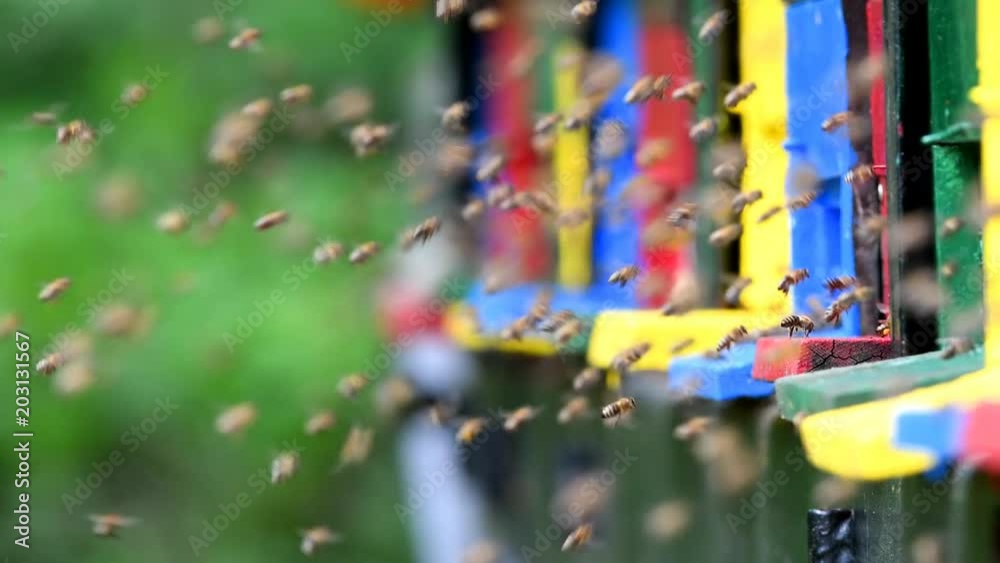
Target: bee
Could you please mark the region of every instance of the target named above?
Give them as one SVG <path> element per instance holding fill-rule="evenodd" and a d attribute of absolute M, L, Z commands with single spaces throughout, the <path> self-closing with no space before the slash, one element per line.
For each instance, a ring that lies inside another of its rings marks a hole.
<path fill-rule="evenodd" d="M 358 395 L 368 384 L 368 380 L 360 374 L 354 373 L 356 374 L 350 374 L 342 378 L 338 384 L 338 392 L 344 397 L 348 399 L 355 399 Z"/>
<path fill-rule="evenodd" d="M 718 130 L 718 119 L 713 117 L 709 117 L 699 121 L 692 126 L 689 131 L 689 137 L 696 142 L 700 142 L 708 139 L 714 136 Z"/>
<path fill-rule="evenodd" d="M 582 0 L 575 4 L 571 10 L 571 15 L 578 24 L 582 23 L 593 16 L 597 10 L 597 0 Z"/>
<path fill-rule="evenodd" d="M 55 352 L 45 357 L 36 364 L 36 371 L 43 375 L 50 375 L 66 363 L 66 358 L 64 354 L 60 352 Z"/>
<path fill-rule="evenodd" d="M 15 314 L 11 313 L 0 317 L 0 338 L 4 338 L 17 330 L 20 324 L 20 318 Z"/>
<path fill-rule="evenodd" d="M 645 143 L 640 147 L 636 153 L 635 160 L 637 167 L 645 168 L 665 158 L 670 153 L 670 144 L 668 140 L 664 139 L 655 139 Z"/>
<path fill-rule="evenodd" d="M 642 103 L 654 98 L 661 101 L 664 97 L 666 89 L 670 86 L 672 79 L 671 75 L 662 75 L 658 76 L 644 75 L 629 89 L 625 95 L 624 100 L 626 104 Z"/>
<path fill-rule="evenodd" d="M 556 225 L 561 228 L 574 228 L 584 224 L 592 218 L 591 212 L 587 209 L 581 208 L 562 210 L 556 220 Z"/>
<path fill-rule="evenodd" d="M 437 216 L 432 216 L 405 233 L 402 240 L 402 246 L 403 250 L 408 250 L 418 242 L 424 244 L 440 230 L 443 222 Z"/>
<path fill-rule="evenodd" d="M 945 540 L 941 535 L 933 533 L 925 533 L 914 539 L 910 547 L 911 560 L 915 563 L 944 563 L 948 560 Z"/>
<path fill-rule="evenodd" d="M 621 373 L 625 372 L 648 352 L 653 346 L 647 342 L 643 342 L 625 349 L 614 357 L 611 361 L 611 368 Z"/>
<path fill-rule="evenodd" d="M 622 155 L 627 147 L 629 139 L 625 124 L 618 120 L 609 120 L 602 123 L 598 130 L 596 138 L 594 143 L 597 155 L 599 159 L 613 159 Z"/>
<path fill-rule="evenodd" d="M 715 419 L 704 416 L 696 416 L 679 425 L 674 430 L 673 435 L 677 440 L 687 441 L 703 433 L 714 424 Z"/>
<path fill-rule="evenodd" d="M 40 112 L 32 112 L 27 119 L 34 125 L 41 126 L 51 126 L 57 124 L 58 116 L 56 112 L 48 111 L 42 111 Z"/>
<path fill-rule="evenodd" d="M 459 428 L 456 434 L 456 438 L 459 443 L 467 445 L 472 443 L 475 438 L 486 430 L 487 419 L 483 417 L 475 417 L 464 422 Z"/>
<path fill-rule="evenodd" d="M 584 98 L 576 101 L 570 108 L 563 120 L 563 127 L 568 131 L 576 130 L 582 127 L 591 121 L 594 113 L 597 109 L 597 104 L 593 101 Z"/>
<path fill-rule="evenodd" d="M 545 134 L 552 132 L 562 119 L 562 115 L 559 113 L 549 113 L 538 118 L 534 125 L 534 133 L 538 135 Z"/>
<path fill-rule="evenodd" d="M 818 195 L 816 192 L 809 191 L 798 196 L 790 200 L 787 205 L 787 209 L 791 211 L 804 209 L 813 203 L 817 199 Z"/>
<path fill-rule="evenodd" d="M 844 181 L 853 186 L 859 185 L 869 181 L 875 179 L 876 175 L 873 166 L 869 164 L 859 164 L 853 168 L 844 175 Z"/>
<path fill-rule="evenodd" d="M 449 422 L 456 411 L 455 407 L 443 402 L 436 402 L 428 408 L 428 417 L 434 426 L 443 426 Z"/>
<path fill-rule="evenodd" d="M 538 326 L 539 330 L 546 332 L 552 332 L 575 318 L 575 314 L 569 310 L 560 310 L 540 322 Z"/>
<path fill-rule="evenodd" d="M 967 353 L 973 350 L 974 346 L 974 342 L 970 339 L 966 337 L 951 338 L 949 342 L 943 349 L 941 358 L 946 360 L 953 358 L 958 355 Z"/>
<path fill-rule="evenodd" d="M 592 537 L 593 533 L 592 525 L 588 523 L 584 523 L 573 530 L 568 536 L 564 542 L 561 549 L 564 552 L 578 549 L 589 542 Z"/>
<path fill-rule="evenodd" d="M 462 14 L 465 10 L 467 6 L 467 0 L 436 0 L 436 17 L 446 22 Z"/>
<path fill-rule="evenodd" d="M 671 97 L 674 100 L 686 100 L 692 104 L 696 103 L 706 90 L 706 86 L 704 82 L 700 81 L 693 81 L 677 88 L 672 92 Z"/>
<path fill-rule="evenodd" d="M 740 193 L 731 201 L 731 207 L 734 214 L 739 214 L 749 205 L 761 199 L 763 195 L 761 190 L 752 190 L 752 191 Z"/>
<path fill-rule="evenodd" d="M 739 342 L 748 336 L 748 332 L 745 326 L 741 325 L 736 327 L 726 334 L 723 337 L 716 346 L 716 351 L 721 352 L 725 350 L 731 349 L 732 345 Z"/>
<path fill-rule="evenodd" d="M 843 111 L 832 115 L 821 123 L 821 130 L 827 133 L 832 133 L 844 126 L 848 124 L 850 117 L 850 111 Z"/>
<path fill-rule="evenodd" d="M 288 211 L 279 210 L 264 215 L 255 221 L 254 228 L 259 231 L 262 231 L 270 229 L 287 221 L 289 217 Z"/>
<path fill-rule="evenodd" d="M 66 277 L 61 277 L 50 282 L 43 287 L 38 296 L 39 300 L 43 302 L 51 301 L 57 298 L 69 288 L 71 284 L 70 278 Z"/>
<path fill-rule="evenodd" d="M 247 402 L 231 407 L 222 412 L 217 418 L 215 422 L 215 428 L 219 433 L 228 435 L 240 432 L 246 428 L 256 420 L 257 416 L 257 410 L 253 403 Z"/>
<path fill-rule="evenodd" d="M 336 92 L 325 101 L 323 108 L 324 115 L 331 124 L 338 125 L 361 122 L 368 118 L 373 110 L 374 104 L 371 94 L 363 88 L 357 87 L 349 87 Z"/>
<path fill-rule="evenodd" d="M 235 204 L 229 201 L 222 201 L 218 203 L 209 216 L 207 220 L 208 226 L 213 229 L 217 229 L 221 227 L 236 214 L 237 208 Z"/>
<path fill-rule="evenodd" d="M 513 186 L 507 183 L 501 183 L 491 187 L 487 192 L 486 203 L 487 207 L 499 207 L 512 197 L 514 193 L 514 190 Z"/>
<path fill-rule="evenodd" d="M 126 86 L 120 97 L 120 101 L 130 108 L 135 107 L 145 99 L 149 93 L 149 90 L 144 86 L 140 84 L 131 84 Z"/>
<path fill-rule="evenodd" d="M 279 99 L 285 104 L 292 105 L 307 103 L 313 99 L 313 86 L 306 84 L 299 84 L 282 90 L 279 95 Z"/>
<path fill-rule="evenodd" d="M 711 233 L 708 240 L 711 245 L 716 246 L 723 246 L 732 242 L 741 236 L 743 229 L 739 223 L 732 223 L 716 230 Z"/>
<path fill-rule="evenodd" d="M 200 44 L 208 44 L 213 43 L 220 39 L 224 35 L 225 31 L 220 20 L 214 17 L 205 17 L 200 19 L 194 24 L 192 32 L 195 41 Z"/>
<path fill-rule="evenodd" d="M 262 31 L 257 28 L 249 27 L 242 30 L 229 41 L 229 48 L 236 50 L 249 48 L 257 45 L 262 35 Z"/>
<path fill-rule="evenodd" d="M 368 156 L 374 153 L 385 144 L 392 135 L 396 127 L 385 124 L 380 124 L 362 123 L 351 129 L 350 136 L 350 141 L 355 150 L 355 154 L 360 157 Z"/>
<path fill-rule="evenodd" d="M 533 134 L 531 141 L 531 147 L 535 154 L 543 158 L 550 158 L 555 148 L 556 138 L 555 134 L 550 132 L 550 133 Z"/>
<path fill-rule="evenodd" d="M 170 210 L 158 216 L 156 224 L 159 230 L 165 233 L 173 235 L 181 233 L 188 228 L 189 224 L 188 218 L 184 212 L 179 210 Z"/>
<path fill-rule="evenodd" d="M 94 132 L 86 122 L 82 120 L 77 119 L 71 121 L 65 125 L 57 128 L 56 138 L 59 144 L 67 144 L 73 140 L 77 140 L 81 142 L 88 142 L 94 139 Z"/>
<path fill-rule="evenodd" d="M 314 262 L 318 264 L 324 264 L 336 260 L 342 256 L 344 252 L 344 245 L 335 241 L 331 241 L 322 243 L 314 249 L 312 256 Z"/>
<path fill-rule="evenodd" d="M 796 269 L 791 271 L 785 275 L 777 289 L 787 296 L 792 286 L 796 285 L 809 278 L 809 270 L 804 268 L 802 269 Z"/>
<path fill-rule="evenodd" d="M 891 336 L 892 329 L 891 316 L 888 316 L 878 324 L 876 328 L 876 334 L 883 337 L 887 337 Z"/>
<path fill-rule="evenodd" d="M 123 516 L 119 514 L 104 514 L 102 515 L 89 515 L 88 518 L 92 523 L 92 532 L 95 536 L 102 537 L 117 537 L 117 533 L 119 529 L 136 525 L 140 521 L 135 518 Z"/>
<path fill-rule="evenodd" d="M 829 477 L 817 483 L 813 489 L 813 499 L 817 506 L 825 507 L 845 506 L 859 491 L 859 486 L 857 482 L 843 479 L 836 477 Z"/>
<path fill-rule="evenodd" d="M 335 414 L 329 410 L 323 410 L 312 415 L 305 423 L 305 434 L 312 436 L 331 429 L 335 425 L 336 419 Z"/>
<path fill-rule="evenodd" d="M 721 181 L 739 190 L 740 186 L 740 179 L 746 167 L 746 161 L 742 159 L 735 160 L 721 163 L 713 168 L 712 173 L 713 178 Z M 757 197 L 753 201 L 761 198 Z M 754 191 L 759 192 L 759 190 Z"/>
<path fill-rule="evenodd" d="M 462 553 L 461 563 L 498 563 L 500 555 L 500 550 L 497 545 L 489 541 L 481 541 L 472 545 Z"/>
<path fill-rule="evenodd" d="M 476 180 L 480 182 L 492 182 L 497 180 L 502 169 L 506 164 L 506 156 L 502 154 L 493 154 L 486 159 L 476 172 Z"/>
<path fill-rule="evenodd" d="M 752 282 L 751 278 L 743 277 L 738 277 L 726 290 L 724 294 L 724 302 L 731 307 L 735 307 L 739 305 L 739 299 L 741 294 Z"/>
<path fill-rule="evenodd" d="M 687 530 L 691 522 L 692 511 L 688 503 L 681 501 L 669 501 L 657 505 L 648 512 L 645 519 L 645 533 L 656 541 L 667 542 L 677 537 Z"/>
<path fill-rule="evenodd" d="M 958 264 L 953 260 L 949 260 L 942 264 L 940 269 L 942 277 L 946 279 L 951 279 L 957 272 L 958 268 Z"/>
<path fill-rule="evenodd" d="M 782 211 L 784 209 L 780 206 L 773 206 L 759 216 L 757 220 L 757 224 L 762 224 Z"/>
<path fill-rule="evenodd" d="M 695 343 L 695 338 L 686 338 L 673 345 L 670 350 L 670 354 L 674 355 L 678 354 Z"/>
<path fill-rule="evenodd" d="M 532 319 L 532 326 L 536 325 L 549 314 L 550 310 L 551 302 L 553 295 L 551 289 L 545 288 L 538 292 L 527 315 Z"/>
<path fill-rule="evenodd" d="M 520 429 L 522 425 L 534 419 L 543 410 L 539 407 L 523 406 L 506 416 L 504 423 L 504 429 L 508 432 L 514 432 Z"/>
<path fill-rule="evenodd" d="M 824 322 L 834 324 L 839 322 L 842 315 L 856 303 L 862 301 L 869 299 L 873 294 L 873 289 L 866 287 L 855 287 L 852 291 L 841 294 L 827 309 L 824 316 Z"/>
<path fill-rule="evenodd" d="M 724 99 L 724 104 L 727 109 L 733 110 L 743 101 L 756 91 L 757 87 L 756 82 L 746 82 L 738 85 L 728 92 Z"/>
<path fill-rule="evenodd" d="M 600 199 L 604 194 L 610 182 L 611 178 L 610 171 L 605 168 L 597 168 L 587 176 L 584 186 L 584 193 L 596 199 Z"/>
<path fill-rule="evenodd" d="M 712 40 L 722 32 L 726 23 L 726 19 L 729 15 L 728 10 L 720 10 L 709 16 L 700 28 L 698 34 L 698 41 L 705 42 Z"/>
<path fill-rule="evenodd" d="M 302 531 L 302 540 L 300 549 L 305 556 L 312 556 L 319 547 L 341 541 L 341 536 L 324 526 L 318 526 Z"/>
<path fill-rule="evenodd" d="M 541 52 L 541 47 L 538 41 L 530 40 L 522 46 L 510 61 L 507 66 L 508 75 L 516 79 L 521 79 L 527 76 L 529 72 L 533 69 Z"/>
<path fill-rule="evenodd" d="M 944 238 L 950 236 L 956 233 L 964 224 L 961 218 L 952 216 L 947 218 L 942 222 L 941 229 L 941 234 Z"/>
<path fill-rule="evenodd" d="M 498 28 L 504 20 L 502 14 L 497 8 L 484 8 L 478 10 L 471 15 L 470 20 L 470 28 L 476 32 L 481 32 L 492 31 Z"/>
<path fill-rule="evenodd" d="M 364 263 L 374 256 L 380 250 L 380 246 L 375 241 L 369 241 L 359 245 L 352 250 L 349 256 L 349 262 L 352 264 L 360 264 Z"/>
<path fill-rule="evenodd" d="M 471 108 L 469 104 L 465 102 L 457 102 L 452 104 L 443 112 L 441 120 L 442 125 L 445 129 L 460 133 L 465 130 L 464 122 L 468 118 Z"/>
<path fill-rule="evenodd" d="M 586 415 L 590 408 L 589 400 L 583 396 L 575 396 L 567 401 L 560 410 L 557 416 L 557 423 L 564 425 L 581 418 Z"/>
<path fill-rule="evenodd" d="M 625 287 L 629 282 L 639 276 L 640 272 L 640 268 L 635 265 L 629 265 L 619 269 L 612 273 L 608 280 L 608 283 L 617 284 L 621 287 Z"/>
<path fill-rule="evenodd" d="M 467 203 L 463 208 L 461 212 L 462 218 L 467 221 L 471 221 L 481 216 L 485 211 L 486 207 L 486 203 L 481 199 L 474 198 Z"/>
<path fill-rule="evenodd" d="M 839 290 L 848 289 L 855 286 L 858 280 L 854 276 L 846 275 L 835 277 L 826 279 L 823 284 L 826 289 L 832 294 Z"/>
<path fill-rule="evenodd" d="M 666 222 L 672 226 L 685 229 L 694 227 L 695 220 L 698 207 L 696 203 L 687 202 L 681 204 L 674 208 L 666 215 Z"/>
<path fill-rule="evenodd" d="M 701 291 L 695 276 L 688 272 L 680 274 L 672 287 L 667 302 L 661 309 L 661 315 L 668 316 L 683 313 L 695 307 L 699 302 L 701 295 Z"/>
<path fill-rule="evenodd" d="M 810 333 L 814 330 L 815 325 L 810 317 L 802 315 L 789 315 L 781 320 L 780 325 L 783 328 L 787 328 L 789 332 L 789 339 L 793 336 L 795 330 L 799 329 L 804 332 L 804 336 L 808 337 Z"/>
<path fill-rule="evenodd" d="M 119 304 L 112 304 L 101 310 L 95 321 L 95 325 L 100 333 L 110 336 L 124 336 L 130 334 L 136 329 L 140 322 L 141 318 L 139 311 L 132 307 Z"/>
<path fill-rule="evenodd" d="M 589 389 L 600 383 L 602 375 L 600 369 L 593 367 L 588 367 L 575 376 L 572 383 L 573 390 L 579 392 Z"/>
<path fill-rule="evenodd" d="M 340 452 L 340 460 L 337 470 L 341 469 L 346 466 L 359 464 L 365 461 L 368 457 L 370 453 L 374 436 L 374 430 L 355 425 L 351 428 L 347 438 Z"/>
<path fill-rule="evenodd" d="M 284 482 L 291 478 L 297 470 L 299 463 L 298 453 L 290 451 L 279 453 L 272 462 L 271 467 L 271 480 L 272 484 L 276 484 Z"/>

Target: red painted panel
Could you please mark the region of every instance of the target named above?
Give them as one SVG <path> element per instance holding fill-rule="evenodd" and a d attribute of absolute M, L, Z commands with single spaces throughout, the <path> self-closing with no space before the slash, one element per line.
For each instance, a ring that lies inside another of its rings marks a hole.
<path fill-rule="evenodd" d="M 695 180 L 697 160 L 696 148 L 688 136 L 688 125 L 694 118 L 690 104 L 683 102 L 651 100 L 642 107 L 639 132 L 640 144 L 653 139 L 665 139 L 669 144 L 669 156 L 646 169 L 644 173 L 665 191 L 659 203 L 640 211 L 639 216 L 643 226 L 662 219 L 664 213 L 678 192 L 692 186 Z M 683 84 L 694 78 L 691 60 L 687 53 L 687 37 L 683 28 L 675 25 L 648 25 L 643 29 L 641 44 L 641 70 L 643 74 L 657 75 L 668 74 L 673 76 L 673 84 Z M 661 283 L 655 283 L 643 304 L 652 307 L 662 305 L 679 268 L 690 268 L 688 253 L 682 249 L 647 249 L 643 247 L 640 251 L 644 269 L 653 274 L 651 279 Z"/>
<path fill-rule="evenodd" d="M 980 404 L 970 412 L 966 424 L 961 457 L 966 460 L 975 461 L 982 468 L 990 473 L 1000 474 L 1000 436 L 997 431 L 1000 427 L 1000 403 Z"/>
<path fill-rule="evenodd" d="M 884 81 L 881 76 L 873 82 L 870 97 L 870 112 L 872 124 L 872 152 L 874 168 L 882 190 L 882 215 L 888 217 L 888 210 L 886 192 L 886 118 L 885 113 L 886 105 Z M 867 6 L 868 42 L 869 56 L 884 57 L 884 23 L 883 0 L 869 0 Z M 883 235 L 882 246 L 882 259 L 884 304 L 888 305 L 890 296 L 888 244 L 888 231 Z"/>

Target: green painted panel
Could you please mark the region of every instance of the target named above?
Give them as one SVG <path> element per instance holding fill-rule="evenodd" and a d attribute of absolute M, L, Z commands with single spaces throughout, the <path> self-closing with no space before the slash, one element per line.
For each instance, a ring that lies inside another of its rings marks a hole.
<path fill-rule="evenodd" d="M 974 107 L 969 98 L 969 92 L 979 82 L 976 64 L 976 0 L 931 0 L 928 9 L 931 73 L 932 131 L 939 132 L 969 121 Z M 978 132 L 972 136 L 978 139 Z"/>

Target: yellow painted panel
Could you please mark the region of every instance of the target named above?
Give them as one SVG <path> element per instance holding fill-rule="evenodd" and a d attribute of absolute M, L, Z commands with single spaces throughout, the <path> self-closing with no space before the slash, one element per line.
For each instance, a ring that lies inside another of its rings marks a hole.
<path fill-rule="evenodd" d="M 892 447 L 892 436 L 896 416 L 904 410 L 938 409 L 949 405 L 968 406 L 982 401 L 1000 399 L 1000 371 L 983 370 L 944 384 L 920 389 L 893 398 L 820 413 L 805 418 L 800 427 L 800 434 L 810 461 L 820 469 L 845 478 L 865 480 L 881 480 L 915 474 L 931 469 L 937 460 L 928 454 L 902 451 Z"/>
<path fill-rule="evenodd" d="M 615 310 L 603 312 L 597 316 L 591 333 L 587 358 L 589 365 L 608 369 L 613 358 L 624 349 L 643 342 L 652 343 L 652 349 L 633 366 L 633 370 L 650 371 L 664 371 L 673 357 L 670 350 L 673 346 L 691 337 L 696 341 L 681 353 L 687 355 L 714 349 L 724 335 L 737 326 L 742 324 L 749 330 L 769 328 L 776 326 L 783 315 L 779 312 L 753 312 L 742 310 L 709 309 L 693 311 L 679 316 L 664 316 L 657 310 Z"/>
<path fill-rule="evenodd" d="M 558 351 L 556 344 L 549 340 L 536 337 L 526 337 L 519 341 L 503 339 L 496 336 L 480 334 L 477 329 L 476 322 L 467 307 L 457 303 L 449 309 L 444 318 L 444 329 L 457 343 L 466 348 L 477 351 L 486 350 L 493 350 L 542 356 L 554 356 Z"/>
<path fill-rule="evenodd" d="M 980 84 L 974 96 L 975 100 L 989 117 L 1000 117 L 1000 43 L 993 34 L 1000 24 L 1000 3 L 995 0 L 979 0 L 977 8 L 978 36 L 978 65 Z"/>
<path fill-rule="evenodd" d="M 558 202 L 560 209 L 590 208 L 590 198 L 584 192 L 584 185 L 588 170 L 588 142 L 589 134 L 586 127 L 571 131 L 558 126 L 553 156 L 553 171 L 557 189 Z M 592 221 L 569 229 L 558 229 L 558 278 L 561 285 L 570 288 L 585 288 L 590 284 L 592 273 Z M 556 60 L 553 65 L 556 70 L 555 85 L 555 106 L 560 113 L 569 110 L 578 98 L 580 72 L 579 65 L 565 65 L 560 62 L 579 58 L 570 56 L 581 49 L 577 42 L 568 40 L 566 45 L 555 51 Z"/>
<path fill-rule="evenodd" d="M 755 281 L 742 294 L 742 304 L 751 310 L 789 310 L 790 300 L 774 288 L 790 267 L 790 230 L 787 213 L 781 213 L 762 224 L 757 224 L 756 219 L 764 210 L 785 204 L 785 178 L 788 167 L 788 157 L 782 146 L 786 134 L 787 112 L 785 6 L 781 0 L 757 0 L 752 2 L 741 2 L 739 6 L 740 82 L 755 81 L 758 90 L 739 106 L 743 132 L 743 144 L 749 161 L 743 180 L 743 191 L 761 190 L 763 197 L 744 212 L 742 219 L 744 231 L 741 241 L 740 274 Z"/>
<path fill-rule="evenodd" d="M 983 231 L 983 260 L 986 306 L 985 348 L 986 352 L 985 365 L 990 368 L 1000 370 L 1000 218 L 994 217 L 986 221 Z M 1000 118 L 989 118 L 984 121 L 982 131 L 982 174 L 984 205 L 986 209 L 994 209 L 1000 206 Z"/>

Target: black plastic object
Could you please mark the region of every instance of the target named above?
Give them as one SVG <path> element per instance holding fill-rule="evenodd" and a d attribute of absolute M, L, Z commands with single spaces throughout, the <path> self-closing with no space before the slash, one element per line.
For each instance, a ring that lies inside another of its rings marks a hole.
<path fill-rule="evenodd" d="M 810 509 L 807 516 L 809 563 L 857 563 L 861 562 L 860 553 L 860 512 L 849 509 Z"/>

